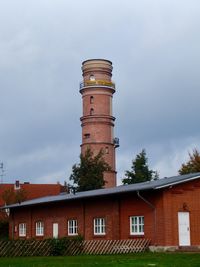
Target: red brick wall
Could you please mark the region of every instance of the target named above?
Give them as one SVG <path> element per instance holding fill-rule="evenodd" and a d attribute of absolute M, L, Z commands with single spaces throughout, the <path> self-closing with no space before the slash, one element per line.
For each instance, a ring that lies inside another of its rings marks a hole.
<path fill-rule="evenodd" d="M 200 226 L 199 228 L 200 222 L 200 181 L 196 180 L 178 185 L 164 191 L 163 204 L 164 202 L 164 215 L 163 219 L 164 223 L 164 228 L 165 236 L 162 242 L 166 245 L 177 245 L 179 241 L 178 240 L 178 212 L 183 211 L 188 211 L 190 215 L 190 229 L 191 245 L 200 245 Z"/>
<path fill-rule="evenodd" d="M 28 184 L 24 183 L 26 184 L 20 184 L 20 189 L 24 190 L 25 196 L 26 196 L 26 200 L 47 196 L 57 195 L 64 191 L 64 186 L 63 186 L 59 184 Z M 4 206 L 5 205 L 5 201 L 3 198 L 3 196 L 4 192 L 9 191 L 13 191 L 13 194 L 16 194 L 14 193 L 18 191 L 16 190 L 15 189 L 15 185 L 13 184 L 2 184 L 0 187 L 0 206 Z M 7 218 L 5 211 L 0 210 L 0 220 L 6 220 Z"/>
<path fill-rule="evenodd" d="M 54 203 L 37 207 L 17 209 L 11 213 L 10 236 L 12 236 L 12 222 L 16 227 L 21 222 L 26 222 L 28 230 L 27 237 L 35 237 L 35 222 L 40 220 L 44 221 L 45 227 L 45 237 L 52 237 L 52 226 L 55 222 L 59 223 L 59 237 L 67 236 L 67 219 L 78 219 L 78 232 L 88 240 L 93 239 L 126 239 L 139 237 L 143 237 L 151 239 L 151 244 L 158 245 L 164 245 L 169 246 L 178 245 L 178 211 L 189 211 L 190 215 L 191 241 L 191 245 L 200 245 L 200 181 L 193 181 L 167 189 L 150 192 L 141 192 L 141 196 L 148 200 L 152 205 L 156 207 L 156 211 L 148 204 L 143 200 L 138 197 L 136 193 L 128 193 L 118 196 L 102 197 L 90 199 Z M 144 216 L 144 236 L 130 236 L 130 216 Z M 106 235 L 102 236 L 95 236 L 93 232 L 93 220 L 98 217 L 102 217 L 106 219 Z M 13 237 L 18 238 L 18 230 Z"/>
<path fill-rule="evenodd" d="M 45 196 L 57 195 L 61 193 L 63 190 L 63 186 L 62 186 L 59 184 L 20 184 L 20 189 L 24 190 L 26 194 L 26 199 L 28 200 Z M 8 190 L 13 190 L 14 192 L 16 191 L 14 188 L 14 184 L 2 184 L 0 188 L 0 206 L 4 206 L 5 205 L 5 201 L 2 198 L 3 193 Z"/>
<path fill-rule="evenodd" d="M 151 205 L 155 206 L 159 196 L 156 196 L 152 194 L 148 193 L 140 193 L 141 196 L 146 199 L 149 203 L 148 205 L 144 200 L 143 200 L 137 196 L 138 195 L 132 193 L 121 198 L 120 219 L 121 231 L 121 239 L 135 238 L 138 237 L 144 238 L 144 237 L 152 240 L 152 243 L 155 243 L 156 235 L 156 223 L 155 218 L 156 220 L 156 215 L 155 210 Z M 130 217 L 133 216 L 144 216 L 144 235 L 140 236 L 131 235 L 130 232 Z"/>
<path fill-rule="evenodd" d="M 45 225 L 44 232 L 45 237 L 52 237 L 52 231 L 53 223 L 59 223 L 59 237 L 67 236 L 67 220 L 72 219 L 78 219 L 78 230 L 79 234 L 83 235 L 87 239 L 97 239 L 101 238 L 110 239 L 119 239 L 118 206 L 118 200 L 114 199 L 93 199 L 95 200 L 77 201 L 64 203 L 64 202 L 55 203 L 47 206 L 40 206 L 28 208 L 29 212 L 28 213 L 26 208 L 21 208 L 12 213 L 11 211 L 10 226 L 10 237 L 12 237 L 12 223 L 17 230 L 14 235 L 14 238 L 18 238 L 18 227 L 19 223 L 27 223 L 27 238 L 35 237 L 35 223 L 38 221 L 43 221 Z M 106 219 L 106 235 L 100 236 L 95 236 L 93 233 L 93 220 L 98 217 L 102 217 Z"/>
<path fill-rule="evenodd" d="M 105 151 L 107 151 L 104 156 L 105 161 L 110 165 L 112 172 L 108 173 L 104 173 L 104 179 L 106 182 L 105 187 L 112 187 L 116 186 L 115 154 L 115 146 L 113 140 L 114 119 L 112 112 L 112 97 L 115 90 L 111 87 L 106 86 L 102 86 L 102 83 L 98 84 L 98 80 L 102 81 L 106 81 L 111 83 L 112 71 L 112 63 L 108 61 L 103 60 L 92 60 L 84 62 L 83 63 L 82 69 L 83 73 L 83 79 L 86 85 L 80 92 L 82 94 L 83 108 L 83 116 L 81 117 L 82 135 L 82 139 L 81 152 L 83 155 L 89 146 L 95 155 L 102 149 Z M 90 79 L 90 75 L 93 75 L 97 84 L 94 86 L 88 86 L 88 82 Z"/>

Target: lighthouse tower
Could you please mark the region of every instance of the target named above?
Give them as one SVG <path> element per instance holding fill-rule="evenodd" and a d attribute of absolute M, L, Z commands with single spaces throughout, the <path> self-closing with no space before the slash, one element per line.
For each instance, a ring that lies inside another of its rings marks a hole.
<path fill-rule="evenodd" d="M 104 173 L 105 187 L 107 188 L 116 186 L 116 178 L 115 155 L 115 148 L 119 146 L 119 142 L 118 138 L 114 138 L 114 123 L 115 119 L 112 113 L 112 98 L 115 91 L 115 84 L 111 81 L 112 73 L 112 62 L 107 60 L 101 59 L 90 59 L 92 60 L 87 60 L 82 63 L 82 72 L 83 80 L 80 85 L 80 93 L 82 94 L 83 108 L 83 115 L 80 119 L 82 128 L 82 136 L 81 153 L 84 154 L 88 146 L 95 155 L 102 149 L 104 153 L 104 158 L 111 168 L 111 170 Z"/>

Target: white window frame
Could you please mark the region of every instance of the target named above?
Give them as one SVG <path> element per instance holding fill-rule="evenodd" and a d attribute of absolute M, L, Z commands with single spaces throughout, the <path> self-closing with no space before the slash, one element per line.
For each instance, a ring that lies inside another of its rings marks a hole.
<path fill-rule="evenodd" d="M 78 221 L 75 219 L 69 219 L 68 222 L 68 235 L 71 236 L 78 235 Z"/>
<path fill-rule="evenodd" d="M 144 216 L 130 216 L 130 234 L 133 235 L 144 235 Z"/>
<path fill-rule="evenodd" d="M 105 218 L 101 217 L 102 218 L 94 218 L 94 235 L 105 235 L 106 233 L 106 223 Z"/>
<path fill-rule="evenodd" d="M 26 235 L 26 223 L 19 223 L 19 229 L 18 227 L 19 233 L 19 237 L 25 237 Z"/>
<path fill-rule="evenodd" d="M 44 234 L 44 222 L 43 221 L 39 221 L 37 222 L 36 223 L 36 236 L 43 236 Z"/>

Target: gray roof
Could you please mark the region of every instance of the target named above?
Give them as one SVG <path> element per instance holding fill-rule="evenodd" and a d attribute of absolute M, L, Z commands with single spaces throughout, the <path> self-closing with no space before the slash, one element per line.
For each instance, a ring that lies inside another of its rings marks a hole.
<path fill-rule="evenodd" d="M 170 177 L 166 177 L 162 179 L 158 179 L 158 180 L 139 183 L 128 185 L 121 185 L 116 187 L 110 188 L 93 190 L 81 192 L 77 192 L 76 194 L 62 194 L 54 196 L 48 196 L 31 200 L 25 201 L 19 204 L 19 203 L 6 206 L 3 208 L 14 208 L 28 206 L 37 205 L 47 203 L 57 202 L 62 201 L 66 201 L 80 199 L 90 198 L 94 197 L 110 195 L 132 192 L 150 190 L 156 190 L 164 188 L 171 186 L 200 178 L 200 173 L 194 173 L 192 174 L 182 175 Z"/>

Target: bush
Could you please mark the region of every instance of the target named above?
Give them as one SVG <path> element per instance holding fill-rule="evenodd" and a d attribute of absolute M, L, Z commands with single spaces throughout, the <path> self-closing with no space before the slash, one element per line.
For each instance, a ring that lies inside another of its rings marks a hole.
<path fill-rule="evenodd" d="M 80 250 L 81 253 L 83 237 L 81 236 L 71 238 L 65 237 L 58 239 L 52 238 L 54 239 L 50 239 L 51 246 L 50 255 L 53 256 L 71 255 L 72 250 L 76 247 L 77 248 Z"/>
<path fill-rule="evenodd" d="M 8 239 L 9 237 L 9 224 L 7 220 L 4 220 L 0 221 L 0 239 L 3 240 Z"/>

